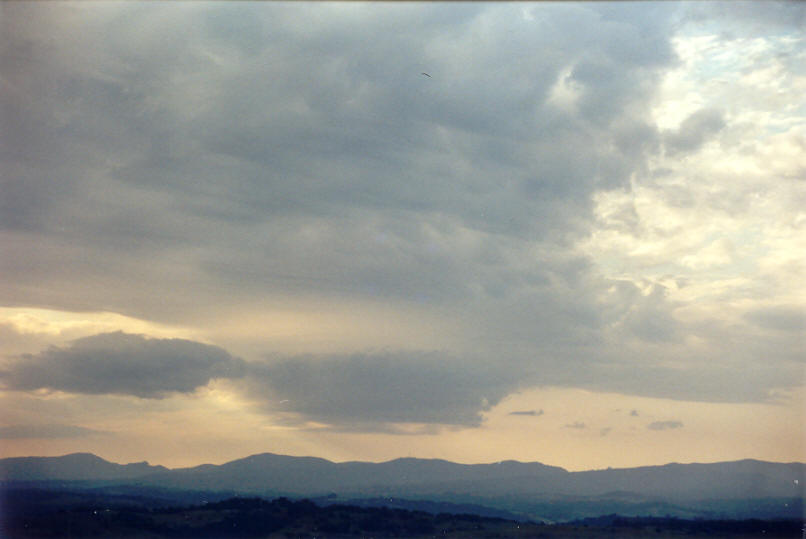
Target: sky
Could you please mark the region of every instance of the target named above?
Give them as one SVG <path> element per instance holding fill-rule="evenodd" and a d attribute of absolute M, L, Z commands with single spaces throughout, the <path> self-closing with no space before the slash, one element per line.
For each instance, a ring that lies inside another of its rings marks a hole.
<path fill-rule="evenodd" d="M 804 460 L 806 437 L 806 5 L 797 2 L 429 3 L 3 2 L 0 7 L 0 452 L 3 456 L 56 455 L 85 450 L 115 462 L 147 461 L 172 467 L 223 462 L 262 452 L 378 462 L 401 457 L 440 458 L 460 462 L 537 461 L 573 470 L 753 458 L 784 462 Z"/>

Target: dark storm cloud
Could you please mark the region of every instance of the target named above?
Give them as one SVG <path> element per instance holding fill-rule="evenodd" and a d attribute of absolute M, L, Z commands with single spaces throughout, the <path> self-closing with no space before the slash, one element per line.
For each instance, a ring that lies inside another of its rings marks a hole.
<path fill-rule="evenodd" d="M 388 423 L 427 423 L 464 426 L 478 426 L 482 419 L 481 413 L 498 403 L 506 395 L 519 386 L 513 375 L 495 368 L 435 353 L 398 352 L 321 357 L 296 357 L 260 364 L 251 364 L 249 377 L 244 380 L 249 395 L 260 401 L 268 412 L 283 412 L 288 422 L 299 423 L 310 420 L 327 424 L 341 429 L 357 425 L 363 430 L 388 430 Z"/>
<path fill-rule="evenodd" d="M 102 435 L 108 435 L 108 432 L 73 425 L 55 424 L 38 424 L 36 425 L 16 425 L 0 427 L 0 439 L 47 439 L 78 438 Z"/>
<path fill-rule="evenodd" d="M 683 423 L 679 421 L 673 420 L 666 421 L 659 421 L 653 422 L 647 425 L 647 428 L 651 430 L 660 430 L 677 429 L 683 427 Z"/>
<path fill-rule="evenodd" d="M 666 151 L 671 154 L 692 152 L 699 149 L 713 136 L 726 126 L 722 111 L 710 109 L 703 109 L 689 115 L 681 124 L 677 130 L 665 134 L 664 141 Z"/>
<path fill-rule="evenodd" d="M 16 127 L 4 139 L 5 228 L 15 232 L 1 270 L 16 285 L 5 293 L 7 303 L 25 300 L 81 309 L 104 300 L 110 309 L 146 317 L 177 318 L 188 310 L 188 291 L 195 290 L 196 307 L 216 303 L 210 282 L 223 282 L 235 290 L 226 299 L 280 291 L 389 297 L 464 298 L 475 289 L 509 281 L 505 258 L 538 239 L 554 243 L 585 232 L 590 224 L 590 197 L 597 189 L 622 187 L 652 149 L 632 142 L 651 140 L 654 134 L 641 115 L 651 92 L 650 75 L 672 61 L 671 47 L 661 30 L 648 32 L 635 12 L 603 14 L 577 6 L 540 6 L 533 21 L 522 17 L 522 7 L 453 6 L 197 5 L 101 7 L 88 19 L 77 6 L 41 8 L 12 5 L 5 13 L 20 24 L 3 38 L 3 72 L 10 89 L 1 102 Z M 559 110 L 547 99 L 563 70 L 570 69 L 581 94 L 578 113 Z M 496 245 L 508 245 L 498 257 L 481 263 L 459 245 L 460 233 L 491 253 Z M 155 294 L 126 293 L 135 275 Z M 62 291 L 58 297 L 35 292 L 43 281 Z M 110 283 L 100 293 L 97 279 Z M 539 263 L 550 263 L 551 251 Z"/>
<path fill-rule="evenodd" d="M 65 347 L 53 346 L 37 354 L 25 354 L 11 359 L 0 371 L 0 380 L 6 389 L 17 390 L 49 389 L 74 393 L 131 395 L 143 398 L 161 398 L 172 392 L 189 393 L 217 378 L 231 378 L 242 376 L 243 362 L 217 347 L 180 339 L 150 339 L 143 336 L 116 332 L 77 339 Z"/>

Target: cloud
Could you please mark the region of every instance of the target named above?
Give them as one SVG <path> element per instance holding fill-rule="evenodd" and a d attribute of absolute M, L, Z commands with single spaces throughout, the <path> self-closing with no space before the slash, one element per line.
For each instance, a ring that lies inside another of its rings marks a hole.
<path fill-rule="evenodd" d="M 798 332 L 806 329 L 806 310 L 800 307 L 792 306 L 775 306 L 758 308 L 745 313 L 744 318 L 753 324 L 765 329 L 769 329 L 787 332 Z"/>
<path fill-rule="evenodd" d="M 630 412 L 630 416 L 634 417 L 638 417 L 639 415 L 638 411 L 636 409 L 632 409 Z"/>
<path fill-rule="evenodd" d="M 797 32 L 806 22 L 806 12 L 797 2 L 778 2 L 767 5 L 754 2 L 739 2 L 732 8 L 719 2 L 704 3 L 692 4 L 684 13 L 683 20 L 699 26 L 705 21 L 715 20 L 728 21 L 738 24 L 730 24 L 724 33 L 730 36 L 737 30 L 744 36 L 767 36 L 773 31 L 789 32 L 793 31 Z"/>
<path fill-rule="evenodd" d="M 667 290 L 663 285 L 653 284 L 648 293 L 639 295 L 633 300 L 628 312 L 623 321 L 624 326 L 634 335 L 645 341 L 652 342 L 675 341 L 679 336 L 679 325 L 672 315 L 670 306 L 666 300 Z"/>
<path fill-rule="evenodd" d="M 651 423 L 647 425 L 647 428 L 651 430 L 660 430 L 677 429 L 683 427 L 683 423 L 679 421 L 673 420 L 666 421 L 656 421 Z"/>
<path fill-rule="evenodd" d="M 721 111 L 713 109 L 702 109 L 693 113 L 684 120 L 676 131 L 664 133 L 664 142 L 667 152 L 672 154 L 693 152 L 701 148 L 707 141 L 711 137 L 724 128 L 726 124 Z"/>
<path fill-rule="evenodd" d="M 143 398 L 161 398 L 172 392 L 189 393 L 217 378 L 232 378 L 242 375 L 243 362 L 217 347 L 181 339 L 150 339 L 146 336 L 117 332 L 100 334 L 75 340 L 65 347 L 53 346 L 37 354 L 26 354 L 12 358 L 0 373 L 0 379 L 7 390 L 26 390 L 47 389 L 74 393 L 131 395 Z"/>
<path fill-rule="evenodd" d="M 577 429 L 586 429 L 587 427 L 585 423 L 578 421 L 573 423 L 564 425 L 564 428 Z"/>
<path fill-rule="evenodd" d="M 108 435 L 108 432 L 74 425 L 56 424 L 32 424 L 30 425 L 16 425 L 0 427 L 0 439 L 46 439 L 79 438 L 103 435 Z"/>
<path fill-rule="evenodd" d="M 438 353 L 392 352 L 321 357 L 313 356 L 293 357 L 249 365 L 249 376 L 243 380 L 249 396 L 258 401 L 266 411 L 281 415 L 288 423 L 300 425 L 310 421 L 330 425 L 337 429 L 377 430 L 388 431 L 391 423 L 428 423 L 469 427 L 481 425 L 483 414 L 519 385 L 514 375 L 480 363 L 465 361 Z"/>
<path fill-rule="evenodd" d="M 109 311 L 156 323 L 193 328 L 251 361 L 280 345 L 298 355 L 252 369 L 242 384 L 256 398 L 268 391 L 288 396 L 296 422 L 318 419 L 344 429 L 415 421 L 475 426 L 485 406 L 518 385 L 557 385 L 705 400 L 761 400 L 771 388 L 797 384 L 793 366 L 764 366 L 761 341 L 713 361 L 721 345 L 742 336 L 679 315 L 680 302 L 647 270 L 624 278 L 619 259 L 580 249 L 579 242 L 602 229 L 621 231 L 635 240 L 613 251 L 653 259 L 649 266 L 674 274 L 692 247 L 665 250 L 660 235 L 680 242 L 686 226 L 711 237 L 711 227 L 682 217 L 676 230 L 645 192 L 648 182 L 696 208 L 698 171 L 660 178 L 655 161 L 688 158 L 734 120 L 731 107 L 707 102 L 671 131 L 659 131 L 652 114 L 669 70 L 683 65 L 672 44 L 681 10 L 672 4 L 398 4 L 103 4 L 89 14 L 83 4 L 11 3 L 2 11 L 9 30 L 0 37 L 0 69 L 7 84 L 0 101 L 9 134 L 0 148 L 3 196 L 0 200 L 0 303 L 72 311 Z M 113 380 L 122 359 L 104 363 L 110 374 L 86 372 L 71 345 L 13 361 L 2 379 L 6 386 L 155 396 L 192 390 L 223 374 L 212 365 L 237 365 L 227 352 L 200 351 L 211 363 L 177 359 L 178 371 L 158 378 L 135 359 L 137 376 Z M 386 403 L 364 386 L 330 370 L 341 364 L 360 381 L 365 371 L 446 381 L 446 387 L 421 408 L 393 390 Z M 601 217 L 596 206 L 607 194 L 620 199 Z M 306 403 L 282 379 L 314 390 Z M 446 350 L 441 359 L 396 350 Z M 724 180 L 727 197 L 743 198 L 745 191 Z M 732 259 L 716 241 L 713 263 Z M 712 348 L 682 346 L 693 334 Z M 690 291 L 709 286 L 692 277 Z M 374 346 L 393 352 L 359 354 Z M 76 363 L 75 378 L 61 365 Z M 334 378 L 331 388 L 315 375 Z M 395 316 L 380 320 L 380 308 Z"/>
<path fill-rule="evenodd" d="M 640 111 L 648 106 L 651 87 L 639 82 L 674 59 L 664 33 L 645 32 L 637 12 L 609 13 L 569 6 L 545 6 L 542 23 L 526 20 L 518 7 L 409 5 L 381 9 L 368 5 L 358 9 L 270 5 L 210 6 L 106 7 L 85 19 L 80 7 L 43 9 L 14 7 L 6 15 L 22 25 L 3 39 L 9 51 L 2 69 L 14 75 L 18 91 L 4 96 L 17 130 L 7 162 L 16 169 L 6 191 L 14 194 L 2 214 L 15 238 L 3 273 L 19 286 L 1 298 L 45 302 L 45 294 L 24 283 L 58 281 L 62 308 L 77 308 L 105 301 L 115 311 L 147 317 L 187 318 L 189 310 L 212 309 L 259 294 L 298 293 L 374 298 L 466 299 L 478 289 L 517 289 L 529 273 L 507 263 L 536 239 L 552 242 L 585 233 L 590 225 L 590 198 L 597 189 L 623 188 L 651 150 L 633 142 L 650 138 L 653 130 Z M 550 86 L 568 68 L 581 89 L 580 111 L 569 116 L 546 101 Z M 46 27 L 63 45 L 54 51 L 38 33 Z M 482 27 L 509 39 L 477 41 Z M 422 80 L 421 66 L 428 66 L 435 80 Z M 584 44 L 570 37 L 581 30 L 590 39 Z M 556 253 L 546 252 L 538 262 L 549 264 Z M 59 171 L 59 184 L 43 180 Z M 374 32 L 386 27 L 382 41 Z M 222 32 L 226 24 L 240 30 Z"/>
<path fill-rule="evenodd" d="M 599 432 L 602 437 L 606 436 L 612 431 L 612 427 L 603 427 L 605 428 L 601 428 Z"/>
<path fill-rule="evenodd" d="M 523 411 L 514 411 L 509 413 L 508 415 L 523 416 L 541 416 L 545 413 L 542 409 L 538 411 L 533 410 Z"/>

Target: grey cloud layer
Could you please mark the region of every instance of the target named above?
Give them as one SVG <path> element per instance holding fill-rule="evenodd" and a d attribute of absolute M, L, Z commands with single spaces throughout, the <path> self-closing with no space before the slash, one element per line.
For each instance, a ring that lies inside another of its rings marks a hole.
<path fill-rule="evenodd" d="M 127 395 L 156 400 L 173 393 L 190 393 L 216 379 L 228 379 L 228 388 L 252 402 L 261 411 L 286 424 L 300 426 L 313 422 L 334 430 L 401 432 L 395 425 L 408 423 L 429 425 L 424 432 L 434 432 L 441 426 L 477 427 L 483 422 L 483 413 L 500 402 L 502 398 L 525 387 L 552 385 L 594 388 L 665 397 L 731 401 L 764 399 L 766 395 L 758 388 L 785 386 L 786 369 L 777 369 L 774 379 L 764 370 L 733 374 L 725 367 L 704 375 L 700 368 L 698 382 L 685 373 L 676 373 L 654 366 L 641 366 L 627 361 L 607 363 L 573 356 L 581 349 L 545 351 L 543 357 L 515 358 L 506 353 L 498 357 L 481 353 L 459 356 L 444 352 L 391 351 L 341 355 L 299 356 L 279 356 L 246 363 L 218 347 L 181 339 L 159 339 L 117 332 L 79 339 L 64 347 L 52 346 L 41 352 L 8 358 L 0 371 L 0 381 L 5 389 L 26 391 L 42 389 L 89 395 Z M 50 428 L 29 437 L 76 436 L 91 433 L 78 430 Z M 649 424 L 648 429 L 659 430 L 683 426 L 669 421 Z M 538 417 L 544 414 L 542 410 L 512 411 L 510 415 Z M 26 430 L 15 427 L 3 435 L 21 438 Z M 566 427 L 585 428 L 579 421 Z"/>
<path fill-rule="evenodd" d="M 666 133 L 664 139 L 666 151 L 673 154 L 691 152 L 699 149 L 712 136 L 719 132 L 726 125 L 721 111 L 709 109 L 702 109 L 690 115 L 684 120 L 676 131 Z"/>
<path fill-rule="evenodd" d="M 131 395 L 143 398 L 160 398 L 174 392 L 189 393 L 215 379 L 233 379 L 232 388 L 256 401 L 264 411 L 281 415 L 290 424 L 318 421 L 340 429 L 383 430 L 395 423 L 428 423 L 449 425 L 478 426 L 481 422 L 481 414 L 518 387 L 516 373 L 481 362 L 434 353 L 384 353 L 321 357 L 310 356 L 281 358 L 270 361 L 246 363 L 217 347 L 180 339 L 157 339 L 117 332 L 97 335 L 76 340 L 66 347 L 51 347 L 37 354 L 26 354 L 9 360 L 0 372 L 0 380 L 7 390 L 50 389 L 82 394 L 108 394 Z M 78 435 L 84 431 L 65 429 L 43 429 L 44 435 Z M 5 435 L 21 437 L 27 430 L 14 427 Z"/>
<path fill-rule="evenodd" d="M 36 425 L 13 425 L 4 427 L 0 427 L 0 439 L 47 439 L 70 438 L 77 438 L 102 435 L 108 435 L 108 432 L 73 425 L 57 424 L 38 424 Z"/>
<path fill-rule="evenodd" d="M 217 347 L 180 339 L 150 339 L 143 336 L 118 332 L 97 335 L 76 340 L 66 347 L 51 347 L 38 354 L 28 354 L 12 359 L 0 372 L 0 380 L 6 389 L 21 390 L 47 389 L 90 394 L 121 394 L 147 398 L 160 398 L 171 392 L 189 393 L 217 378 L 240 377 L 243 372 L 243 362 Z"/>
<path fill-rule="evenodd" d="M 2 213 L 11 253 L 1 270 L 19 285 L 6 292 L 5 301 L 52 301 L 75 309 L 100 301 L 95 278 L 108 282 L 104 299 L 120 312 L 181 317 L 188 289 L 200 294 L 210 280 L 233 285 L 237 294 L 284 292 L 370 296 L 458 298 L 507 278 L 507 258 L 537 240 L 561 243 L 589 227 L 590 198 L 595 189 L 623 187 L 650 149 L 635 142 L 653 138 L 642 114 L 660 69 L 673 59 L 665 37 L 643 27 L 629 10 L 601 15 L 594 9 L 557 6 L 536 10 L 536 20 L 525 20 L 519 8 L 420 6 L 341 8 L 335 6 L 209 5 L 102 8 L 86 19 L 66 8 L 46 10 L 12 5 L 7 14 L 22 26 L 3 39 L 3 72 L 14 91 L 2 103 L 15 128 L 4 144 L 6 206 Z M 551 90 L 566 69 L 580 96 L 577 110 L 566 111 L 550 103 Z M 111 285 L 137 274 L 163 299 L 161 313 L 150 296 L 107 291 Z M 63 296 L 43 298 L 31 283 L 56 282 Z M 64 38 L 59 51 L 48 46 L 33 24 Z M 463 236 L 477 246 L 469 250 L 462 245 Z M 433 79 L 418 75 L 427 68 Z M 590 36 L 580 42 L 572 34 Z"/>
<path fill-rule="evenodd" d="M 776 306 L 772 307 L 754 309 L 745 314 L 745 318 L 752 323 L 763 328 L 772 329 L 781 331 L 800 332 L 806 330 L 806 311 L 798 307 L 790 306 Z"/>
<path fill-rule="evenodd" d="M 290 411 L 285 417 L 292 423 L 311 420 L 344 428 L 379 429 L 390 423 L 430 423 L 465 426 L 479 426 L 482 419 L 481 414 L 519 386 L 512 373 L 479 363 L 434 353 L 377 353 L 371 354 L 324 357 L 294 357 L 252 366 L 251 377 L 246 381 L 249 396 L 260 399 L 267 411 L 276 412 Z"/>
<path fill-rule="evenodd" d="M 290 419 L 373 426 L 395 421 L 478 425 L 480 411 L 520 385 L 564 385 L 705 400 L 762 400 L 769 388 L 796 384 L 790 359 L 769 367 L 755 362 L 765 342 L 749 335 L 722 359 L 684 349 L 686 331 L 732 343 L 736 335 L 707 334 L 676 319 L 662 288 L 600 278 L 592 261 L 569 249 L 596 226 L 592 199 L 603 190 L 630 190 L 630 180 L 657 152 L 693 152 L 718 132 L 725 118 L 712 109 L 695 113 L 674 133 L 659 133 L 649 114 L 662 74 L 678 64 L 670 42 L 677 6 L 665 3 L 552 5 L 182 3 L 97 5 L 11 3 L 3 6 L 4 31 L 0 37 L 1 108 L 6 128 L 0 135 L 0 281 L 0 304 L 117 312 L 149 320 L 188 323 L 243 312 L 256 303 L 273 308 L 299 298 L 334 303 L 415 304 L 461 328 L 451 350 L 434 355 L 394 350 L 390 353 L 293 357 L 248 366 L 239 384 L 258 400 L 289 400 Z M 168 342 L 114 336 L 101 371 L 89 369 L 102 351 L 101 338 L 34 354 L 8 368 L 2 379 L 10 387 L 153 396 L 191 391 L 216 377 L 233 376 L 241 363 L 222 350 L 191 343 L 177 344 L 171 373 L 160 377 L 150 370 Z M 765 327 L 792 327 L 791 313 L 749 313 L 747 321 Z M 637 219 L 634 208 L 620 217 L 627 228 Z M 430 343 L 410 342 L 406 349 L 431 349 Z"/>

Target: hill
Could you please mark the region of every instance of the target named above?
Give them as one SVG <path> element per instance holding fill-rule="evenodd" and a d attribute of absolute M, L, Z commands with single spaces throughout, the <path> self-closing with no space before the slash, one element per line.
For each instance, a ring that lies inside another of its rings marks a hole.
<path fill-rule="evenodd" d="M 41 483 L 53 487 L 53 481 L 71 481 L 87 487 L 116 488 L 118 492 L 130 492 L 134 489 L 161 489 L 174 492 L 213 492 L 246 495 L 301 497 L 330 497 L 335 502 L 387 499 L 474 505 L 538 521 L 555 522 L 615 513 L 626 516 L 676 516 L 682 518 L 793 518 L 802 516 L 806 465 L 802 463 L 775 463 L 752 460 L 706 464 L 669 464 L 661 466 L 574 472 L 536 462 L 524 463 L 514 461 L 468 465 L 433 459 L 398 459 L 381 463 L 359 462 L 336 463 L 320 458 L 287 456 L 264 453 L 218 465 L 208 464 L 190 468 L 172 469 L 140 463 L 122 465 L 108 462 L 91 454 L 74 454 L 61 457 L 40 457 L 0 459 L 0 480 L 7 485 Z"/>
<path fill-rule="evenodd" d="M 162 466 L 152 466 L 145 462 L 134 463 L 123 465 L 112 463 L 90 453 L 75 453 L 57 457 L 21 457 L 0 459 L 0 481 L 76 480 L 106 480 L 129 479 L 169 470 Z"/>

